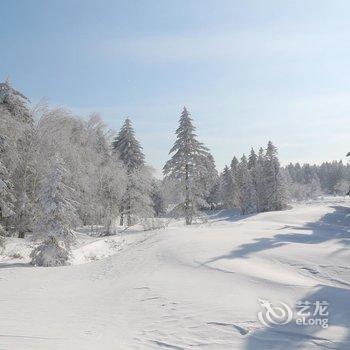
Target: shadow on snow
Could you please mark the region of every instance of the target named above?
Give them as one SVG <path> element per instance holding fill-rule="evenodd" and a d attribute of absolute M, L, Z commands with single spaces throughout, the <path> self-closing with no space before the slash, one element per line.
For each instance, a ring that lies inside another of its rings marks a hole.
<path fill-rule="evenodd" d="M 315 291 L 304 296 L 301 300 L 316 301 L 330 300 L 329 313 L 329 326 L 341 326 L 346 329 L 347 333 L 343 335 L 343 340 L 337 342 L 333 340 L 323 338 L 319 332 L 323 329 L 319 326 L 301 326 L 294 323 L 290 323 L 286 325 L 258 330 L 248 335 L 245 346 L 246 350 L 265 350 L 312 348 L 322 348 L 329 349 L 346 350 L 350 349 L 350 307 L 348 307 L 350 298 L 350 291 L 349 289 L 325 285 L 318 285 L 315 289 Z M 318 244 L 332 240 L 336 240 L 344 247 L 331 254 L 335 255 L 350 248 L 350 208 L 342 206 L 332 206 L 334 211 L 325 215 L 318 221 L 308 223 L 302 226 L 284 226 L 280 229 L 295 229 L 296 233 L 281 233 L 277 234 L 271 238 L 259 238 L 250 243 L 244 244 L 233 250 L 227 254 L 214 257 L 201 264 L 206 265 L 219 260 L 226 259 L 245 258 L 255 253 L 291 244 Z M 236 221 L 236 217 L 231 217 L 230 221 Z M 225 218 L 224 212 L 222 218 L 218 218 L 219 220 Z M 308 231 L 303 234 L 302 231 Z"/>
<path fill-rule="evenodd" d="M 350 208 L 341 206 L 333 206 L 334 212 L 324 215 L 319 221 L 309 223 L 303 226 L 284 226 L 280 229 L 294 229 L 300 231 L 306 230 L 308 233 L 284 233 L 277 234 L 271 238 L 266 238 L 264 237 L 255 239 L 254 242 L 243 244 L 237 249 L 233 250 L 227 254 L 212 258 L 203 264 L 206 264 L 223 259 L 227 259 L 244 258 L 254 253 L 280 247 L 292 243 L 313 244 L 317 244 L 336 239 L 347 249 L 350 245 Z"/>

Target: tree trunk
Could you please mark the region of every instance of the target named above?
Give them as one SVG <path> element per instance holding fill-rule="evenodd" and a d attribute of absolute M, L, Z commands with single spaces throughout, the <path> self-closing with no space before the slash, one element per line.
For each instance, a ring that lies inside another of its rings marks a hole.
<path fill-rule="evenodd" d="M 190 212 L 190 203 L 189 184 L 189 166 L 187 163 L 185 169 L 186 173 L 185 174 L 185 217 L 186 225 L 191 225 L 192 219 Z"/>
<path fill-rule="evenodd" d="M 128 191 L 128 195 L 127 212 L 127 226 L 130 227 L 132 223 L 131 222 L 131 205 L 130 190 Z"/>
<path fill-rule="evenodd" d="M 130 212 L 128 212 L 127 217 L 127 226 L 130 227 L 131 225 L 131 216 Z"/>
<path fill-rule="evenodd" d="M 121 209 L 120 224 L 120 226 L 123 226 L 124 224 L 124 214 L 123 213 L 124 209 L 122 205 Z"/>

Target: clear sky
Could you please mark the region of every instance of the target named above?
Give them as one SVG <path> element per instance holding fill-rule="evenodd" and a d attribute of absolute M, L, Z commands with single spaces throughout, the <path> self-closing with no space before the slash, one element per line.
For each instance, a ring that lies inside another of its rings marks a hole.
<path fill-rule="evenodd" d="M 149 163 L 159 170 L 167 159 L 182 108 L 185 104 L 193 115 L 199 137 L 212 151 L 219 170 L 234 157 L 265 144 L 271 139 L 279 149 L 282 162 L 297 161 L 318 163 L 325 160 L 342 159 L 350 147 L 350 1 L 296 0 L 292 1 L 206 0 L 127 0 L 123 1 L 57 0 L 0 0 L 0 79 L 10 78 L 14 86 L 23 92 L 34 102 L 47 97 L 51 105 L 65 105 L 79 115 L 86 116 L 91 112 L 99 112 L 110 128 L 118 130 L 127 115 L 131 118 Z"/>

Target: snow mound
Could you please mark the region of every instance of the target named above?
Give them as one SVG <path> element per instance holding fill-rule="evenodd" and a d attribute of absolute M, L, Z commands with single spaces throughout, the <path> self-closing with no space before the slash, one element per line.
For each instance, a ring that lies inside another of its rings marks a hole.
<path fill-rule="evenodd" d="M 126 242 L 126 240 L 119 235 L 114 236 L 106 237 L 97 239 L 82 246 L 78 248 L 72 250 L 72 257 L 70 261 L 73 265 L 77 265 L 86 263 L 102 259 L 110 256 L 115 254 L 122 249 Z"/>

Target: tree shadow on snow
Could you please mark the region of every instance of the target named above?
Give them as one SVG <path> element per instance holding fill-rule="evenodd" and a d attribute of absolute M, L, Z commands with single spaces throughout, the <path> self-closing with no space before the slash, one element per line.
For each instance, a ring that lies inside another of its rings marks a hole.
<path fill-rule="evenodd" d="M 212 223 L 224 221 L 234 222 L 238 221 L 257 215 L 256 213 L 252 214 L 243 215 L 241 214 L 239 209 L 222 209 L 214 212 L 208 211 L 205 212 L 210 220 L 210 223 Z"/>
<path fill-rule="evenodd" d="M 280 229 L 294 229 L 300 231 L 309 231 L 306 233 L 297 232 L 293 233 L 280 233 L 270 238 L 263 237 L 255 239 L 253 242 L 244 244 L 233 250 L 227 254 L 215 257 L 205 262 L 203 265 L 223 259 L 227 259 L 244 258 L 254 253 L 280 247 L 291 243 L 312 244 L 317 244 L 336 239 L 346 248 L 350 248 L 350 208 L 342 206 L 333 206 L 334 211 L 325 215 L 317 222 L 310 222 L 303 226 L 284 226 Z"/>
<path fill-rule="evenodd" d="M 271 328 L 264 328 L 256 331 L 249 334 L 245 343 L 245 350 L 266 350 L 293 349 L 314 349 L 318 348 L 323 349 L 327 349 L 346 350 L 350 349 L 350 308 L 347 307 L 350 297 L 350 290 L 331 286 L 326 286 L 322 285 L 316 287 L 314 292 L 305 295 L 302 299 L 312 302 L 317 301 L 329 301 L 329 306 L 327 310 L 329 312 L 328 321 L 329 327 L 342 327 L 342 331 L 347 330 L 342 335 L 341 339 L 329 338 L 329 334 L 335 334 L 329 330 L 326 337 L 321 326 L 297 325 L 293 319 L 288 325 L 275 326 Z"/>
<path fill-rule="evenodd" d="M 1 262 L 0 265 L 0 269 L 5 268 L 9 268 L 26 267 L 32 267 L 34 266 L 28 263 L 23 263 L 15 262 L 17 263 L 5 262 Z"/>
<path fill-rule="evenodd" d="M 321 285 L 314 288 L 315 291 L 304 296 L 301 300 L 316 301 L 329 301 L 329 326 L 342 327 L 342 340 L 332 338 L 326 339 L 320 326 L 297 325 L 294 321 L 286 325 L 278 326 L 271 328 L 266 327 L 249 333 L 246 337 L 245 350 L 264 350 L 318 348 L 344 350 L 350 349 L 350 309 L 349 305 L 350 295 L 350 289 L 333 286 Z M 245 258 L 256 253 L 291 244 L 317 244 L 333 240 L 337 240 L 343 247 L 343 248 L 331 254 L 335 255 L 350 248 L 350 208 L 338 205 L 332 207 L 334 211 L 325 215 L 315 222 L 310 222 L 301 226 L 282 226 L 280 230 L 289 229 L 288 233 L 279 233 L 270 238 L 257 238 L 253 242 L 240 245 L 237 249 L 233 250 L 227 254 L 215 257 L 203 263 L 203 265 L 224 259 Z M 329 333 L 325 336 L 330 337 L 334 332 Z M 272 304 L 280 300 L 271 300 Z M 291 229 L 297 231 L 291 233 Z"/>

